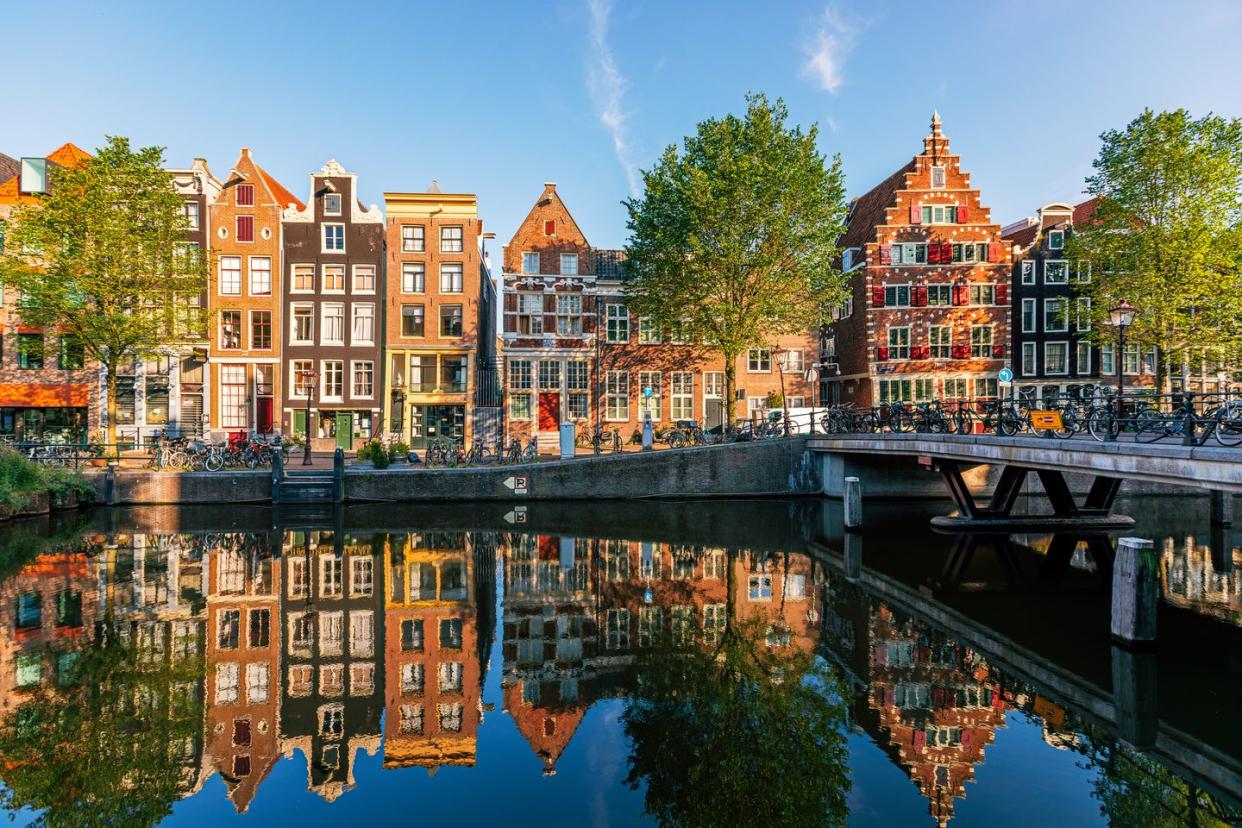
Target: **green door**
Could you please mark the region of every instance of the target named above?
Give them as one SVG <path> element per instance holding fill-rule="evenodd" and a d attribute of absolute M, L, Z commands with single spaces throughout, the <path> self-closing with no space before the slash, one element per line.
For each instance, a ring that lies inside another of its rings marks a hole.
<path fill-rule="evenodd" d="M 336 415 L 336 446 L 348 451 L 352 448 L 353 436 L 353 412 L 338 412 Z"/>
<path fill-rule="evenodd" d="M 304 410 L 294 410 L 292 413 L 292 427 L 293 435 L 297 437 L 304 437 L 306 434 L 306 416 L 307 412 Z"/>

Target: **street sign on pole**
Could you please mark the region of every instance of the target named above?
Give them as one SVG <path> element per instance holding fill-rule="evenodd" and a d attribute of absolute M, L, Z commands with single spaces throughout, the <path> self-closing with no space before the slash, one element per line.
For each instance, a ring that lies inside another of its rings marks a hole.
<path fill-rule="evenodd" d="M 1001 383 L 1010 383 L 1013 379 L 1013 372 L 1008 366 L 1000 370 L 998 378 Z"/>

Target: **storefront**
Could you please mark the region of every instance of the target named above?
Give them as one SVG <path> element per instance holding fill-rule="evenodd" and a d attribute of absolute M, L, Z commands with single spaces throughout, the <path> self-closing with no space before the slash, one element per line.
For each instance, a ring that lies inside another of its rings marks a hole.
<path fill-rule="evenodd" d="M 346 451 L 352 451 L 373 436 L 373 411 L 352 411 L 328 409 L 311 409 L 311 416 L 315 427 L 312 450 L 325 451 L 339 447 Z M 293 434 L 300 439 L 305 436 L 307 411 L 303 409 L 294 409 L 292 413 Z"/>
<path fill-rule="evenodd" d="M 424 449 L 429 443 L 438 438 L 451 438 L 460 443 L 465 443 L 465 405 L 438 404 L 428 405 L 413 404 L 409 406 L 409 435 L 411 447 Z"/>
<path fill-rule="evenodd" d="M 89 436 L 88 413 L 90 390 L 86 384 L 0 384 L 0 438 L 15 441 L 85 441 Z"/>

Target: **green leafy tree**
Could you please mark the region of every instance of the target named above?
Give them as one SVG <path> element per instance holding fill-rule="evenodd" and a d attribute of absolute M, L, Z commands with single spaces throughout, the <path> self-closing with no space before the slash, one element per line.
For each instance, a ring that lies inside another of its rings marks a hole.
<path fill-rule="evenodd" d="M 1093 219 L 1075 227 L 1066 255 L 1094 263 L 1093 279 L 1079 290 L 1091 298 L 1094 334 L 1100 344 L 1112 344 L 1116 334 L 1108 324 L 1108 310 L 1124 298 L 1140 308 L 1126 339 L 1145 347 L 1158 347 L 1157 387 L 1166 391 L 1172 367 L 1196 361 L 1204 348 L 1230 353 L 1242 343 L 1242 120 L 1210 115 L 1195 120 L 1184 110 L 1156 113 L 1146 110 L 1123 129 L 1106 131 L 1086 191 L 1100 198 Z"/>
<path fill-rule="evenodd" d="M 789 826 L 843 826 L 849 811 L 845 797 L 850 787 L 845 736 L 846 710 L 836 679 L 823 661 L 790 646 L 768 647 L 769 628 L 765 620 L 754 618 L 728 624 L 717 644 L 674 649 L 665 642 L 639 656 L 622 721 L 631 746 L 626 783 L 633 789 L 645 787 L 645 810 L 662 825 L 693 826 L 747 825 L 760 819 L 766 824 Z"/>
<path fill-rule="evenodd" d="M 58 665 L 56 683 L 44 686 L 20 703 L 0 726 L 0 770 L 4 784 L 0 789 L 0 807 L 10 811 L 25 807 L 40 812 L 34 824 L 46 828 L 89 826 L 152 826 L 163 819 L 186 790 L 189 776 L 198 758 L 188 750 L 201 737 L 202 705 L 197 694 L 203 679 L 202 657 L 151 660 L 140 648 L 116 640 L 105 646 L 95 642 L 71 654 Z"/>
<path fill-rule="evenodd" d="M 818 129 L 786 126 L 787 110 L 783 102 L 759 94 L 747 96 L 747 114 L 701 121 L 695 134 L 686 138 L 682 152 L 670 144 L 652 170 L 643 173 L 645 191 L 641 198 L 626 199 L 630 237 L 626 252 L 631 279 L 625 291 L 630 308 L 666 331 L 679 330 L 683 336 L 723 354 L 729 421 L 733 418 L 737 358 L 751 348 L 768 347 L 775 336 L 811 331 L 823 321 L 825 309 L 845 301 L 845 278 L 834 265 L 846 214 L 840 157 L 827 161 L 817 148 Z"/>
<path fill-rule="evenodd" d="M 123 364 L 156 356 L 162 347 L 185 340 L 189 334 L 202 331 L 203 321 L 197 299 L 206 284 L 208 263 L 205 255 L 184 245 L 188 223 L 180 212 L 183 200 L 174 190 L 163 166 L 163 148 L 150 147 L 133 150 L 126 138 L 110 137 L 107 144 L 78 168 L 51 168 L 49 191 L 33 203 L 17 207 L 10 218 L 4 253 L 0 257 L 0 282 L 18 294 L 18 312 L 24 324 L 55 330 L 80 342 L 85 353 L 103 367 L 106 380 L 107 438 L 116 442 L 116 376 Z"/>

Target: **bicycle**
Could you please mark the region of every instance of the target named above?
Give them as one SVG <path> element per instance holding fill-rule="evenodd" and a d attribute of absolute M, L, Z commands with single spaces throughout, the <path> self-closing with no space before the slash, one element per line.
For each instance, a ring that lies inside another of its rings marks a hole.
<path fill-rule="evenodd" d="M 523 449 L 520 438 L 516 438 L 511 441 L 508 449 L 505 454 L 503 462 L 507 464 L 518 464 L 534 462 L 537 457 L 537 446 L 534 438 L 532 436 Z"/>

